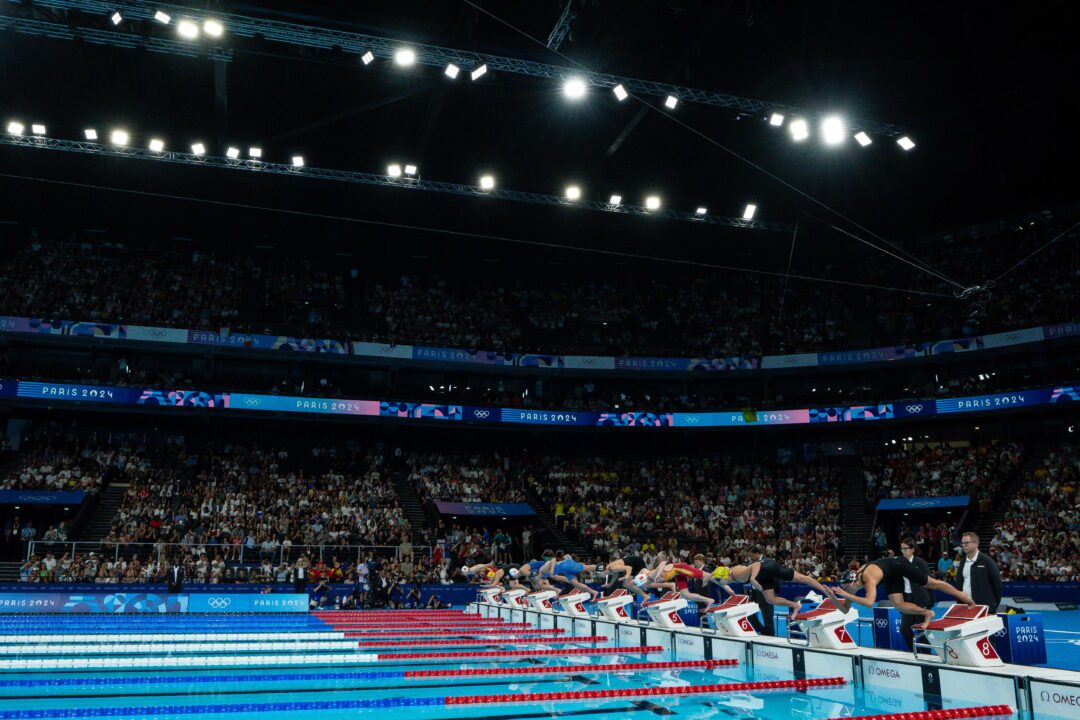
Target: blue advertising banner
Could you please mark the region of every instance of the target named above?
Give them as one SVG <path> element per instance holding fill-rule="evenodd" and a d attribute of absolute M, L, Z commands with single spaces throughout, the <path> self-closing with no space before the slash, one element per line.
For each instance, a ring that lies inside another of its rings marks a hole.
<path fill-rule="evenodd" d="M 87 493 L 80 491 L 52 491 L 30 490 L 0 490 L 0 504 L 53 505 L 77 505 L 82 503 Z"/>
<path fill-rule="evenodd" d="M 993 410 L 1030 406 L 1049 402 L 1049 393 L 1045 390 L 1022 391 L 937 400 L 935 404 L 937 413 L 941 414 Z"/>
<path fill-rule="evenodd" d="M 436 505 L 439 512 L 443 514 L 475 516 L 490 516 L 494 517 L 515 516 L 531 516 L 536 514 L 529 504 L 523 503 L 494 503 L 472 502 L 449 502 L 437 501 Z"/>
<path fill-rule="evenodd" d="M 970 503 L 970 495 L 957 496 L 884 499 L 879 501 L 876 510 L 920 510 L 950 507 L 967 507 Z"/>
<path fill-rule="evenodd" d="M 0 593 L 0 613 L 75 613 L 79 614 L 178 613 L 272 613 L 307 612 L 309 608 L 308 594 L 266 594 L 221 592 L 172 594 L 153 592 L 27 592 Z"/>

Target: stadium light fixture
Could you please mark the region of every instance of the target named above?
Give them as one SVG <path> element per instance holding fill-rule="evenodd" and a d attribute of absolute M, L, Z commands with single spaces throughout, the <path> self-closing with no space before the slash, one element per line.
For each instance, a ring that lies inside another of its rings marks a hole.
<path fill-rule="evenodd" d="M 205 34 L 210 37 L 217 38 L 221 37 L 224 32 L 224 27 L 222 23 L 213 19 L 208 19 L 204 21 L 202 29 Z"/>
<path fill-rule="evenodd" d="M 99 138 L 96 129 L 90 128 L 86 128 L 84 132 L 85 139 L 91 141 L 95 141 Z"/>
<path fill-rule="evenodd" d="M 408 164 L 404 166 L 404 171 L 405 175 L 410 176 L 414 176 L 417 174 L 418 170 L 417 166 L 413 164 Z"/>
<path fill-rule="evenodd" d="M 118 10 L 111 15 L 110 19 L 114 25 L 118 25 L 124 20 L 122 15 Z"/>
<path fill-rule="evenodd" d="M 392 178 L 396 178 L 400 177 L 402 173 L 402 169 L 400 165 L 395 163 L 396 164 L 390 164 L 387 169 L 387 175 Z"/>
<path fill-rule="evenodd" d="M 808 138 L 809 134 L 809 129 L 806 120 L 799 118 L 790 122 L 788 126 L 793 140 L 800 142 Z"/>
<path fill-rule="evenodd" d="M 668 109 L 673 110 L 676 106 L 678 102 L 678 98 L 672 95 L 668 95 L 665 100 L 664 104 Z"/>
<path fill-rule="evenodd" d="M 375 59 L 373 53 L 368 49 L 361 57 L 362 61 L 365 66 L 370 64 Z"/>
<path fill-rule="evenodd" d="M 151 151 L 156 152 L 162 152 L 164 149 L 164 142 L 160 139 L 154 138 L 150 140 L 148 147 Z"/>
<path fill-rule="evenodd" d="M 477 80 L 481 77 L 487 73 L 488 69 L 486 63 L 474 69 L 470 74 L 470 76 L 473 81 Z"/>
<path fill-rule="evenodd" d="M 753 220 L 756 213 L 757 207 L 756 205 L 751 203 L 752 204 L 747 204 L 742 215 L 742 219 L 747 220 Z"/>
<path fill-rule="evenodd" d="M 581 190 L 579 186 L 575 185 L 571 185 L 566 188 L 565 192 L 565 196 L 567 200 L 574 201 L 578 201 L 581 197 Z"/>
<path fill-rule="evenodd" d="M 230 159 L 235 160 L 239 158 L 240 154 L 239 148 L 233 147 L 227 147 L 226 156 Z"/>
<path fill-rule="evenodd" d="M 191 147 L 192 154 L 199 156 L 204 155 L 206 151 L 204 144 L 200 142 L 195 142 Z"/>
<path fill-rule="evenodd" d="M 396 51 L 394 55 L 394 62 L 400 66 L 405 67 L 413 65 L 416 59 L 415 51 L 410 48 L 401 48 Z"/>
<path fill-rule="evenodd" d="M 36 123 L 31 125 L 32 134 L 40 136 L 44 136 L 46 133 L 46 127 L 42 124 L 38 124 Z"/>
<path fill-rule="evenodd" d="M 708 211 L 706 207 L 702 206 L 696 209 L 695 214 L 699 216 L 703 216 L 707 214 Z"/>
<path fill-rule="evenodd" d="M 909 151 L 915 147 L 915 143 L 907 136 L 903 136 L 897 140 L 897 144 L 905 151 Z"/>
<path fill-rule="evenodd" d="M 257 147 L 250 147 L 248 153 L 249 151 L 249 157 L 255 160 L 260 160 L 262 157 L 262 152 L 261 148 Z"/>
<path fill-rule="evenodd" d="M 456 65 L 450 62 L 445 69 L 444 74 L 451 79 L 456 79 L 460 72 L 460 68 Z"/>
<path fill-rule="evenodd" d="M 618 84 L 613 88 L 613 92 L 617 98 L 620 102 L 626 99 L 630 95 L 623 86 L 622 84 Z"/>
<path fill-rule="evenodd" d="M 112 130 L 110 137 L 111 144 L 119 146 L 125 146 L 128 144 L 130 137 L 127 131 L 120 129 Z"/>
<path fill-rule="evenodd" d="M 565 80 L 563 87 L 563 92 L 568 99 L 575 100 L 581 99 L 587 94 L 587 87 L 585 81 L 580 78 L 575 77 Z"/>
<path fill-rule="evenodd" d="M 177 33 L 183 38 L 191 40 L 197 39 L 199 35 L 199 28 L 197 24 L 189 20 L 180 20 L 177 24 Z"/>
<path fill-rule="evenodd" d="M 661 199 L 657 196 L 648 196 L 645 201 L 645 205 L 646 209 L 651 211 L 658 210 L 661 205 Z"/>
<path fill-rule="evenodd" d="M 160 10 L 155 13 L 154 18 L 157 22 L 168 25 L 171 21 L 171 17 L 166 13 Z"/>
<path fill-rule="evenodd" d="M 609 197 L 609 205 L 616 207 L 620 205 L 622 201 L 621 195 L 614 194 Z"/>
<path fill-rule="evenodd" d="M 481 189 L 486 190 L 492 190 L 495 186 L 495 181 L 493 176 L 489 175 L 485 175 L 480 178 L 480 185 Z"/>
<path fill-rule="evenodd" d="M 827 145 L 834 146 L 842 144 L 846 138 L 846 126 L 843 120 L 840 116 L 833 115 L 825 118 L 822 122 L 821 131 L 823 142 Z"/>
<path fill-rule="evenodd" d="M 12 135 L 20 136 L 24 133 L 25 127 L 23 124 L 16 121 L 11 121 L 7 126 L 7 132 Z"/>
<path fill-rule="evenodd" d="M 298 155 L 292 157 L 292 164 L 294 168 L 299 168 L 303 167 L 305 163 L 303 156 Z"/>
<path fill-rule="evenodd" d="M 854 135 L 854 139 L 857 141 L 860 146 L 865 147 L 871 144 L 872 142 L 871 138 L 863 130 Z"/>
<path fill-rule="evenodd" d="M 769 119 L 769 123 L 771 126 L 778 127 L 783 125 L 785 118 L 783 114 L 773 112 Z"/>

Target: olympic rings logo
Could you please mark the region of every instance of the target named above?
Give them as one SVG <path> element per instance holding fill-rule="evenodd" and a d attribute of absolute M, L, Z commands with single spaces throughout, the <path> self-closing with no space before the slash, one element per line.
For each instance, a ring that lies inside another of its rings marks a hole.
<path fill-rule="evenodd" d="M 229 607 L 231 604 L 231 598 L 223 597 L 212 597 L 207 600 L 207 605 L 213 609 L 223 609 Z"/>
<path fill-rule="evenodd" d="M 874 622 L 878 628 L 888 628 L 888 620 L 885 618 L 879 618 Z"/>
<path fill-rule="evenodd" d="M 249 397 L 244 398 L 244 402 L 247 406 L 252 407 L 256 407 L 261 404 L 261 400 L 259 398 Z"/>
<path fill-rule="evenodd" d="M 474 417 L 481 419 L 485 419 L 489 417 L 490 413 L 488 410 L 474 410 Z"/>
<path fill-rule="evenodd" d="M 905 409 L 908 413 L 913 414 L 917 414 L 922 412 L 924 407 L 922 404 L 914 404 L 912 405 L 907 405 Z"/>

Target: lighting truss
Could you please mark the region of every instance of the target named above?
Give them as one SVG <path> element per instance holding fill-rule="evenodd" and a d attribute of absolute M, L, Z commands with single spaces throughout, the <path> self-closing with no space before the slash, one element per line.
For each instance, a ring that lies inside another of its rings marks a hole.
<path fill-rule="evenodd" d="M 563 81 L 571 77 L 580 77 L 591 85 L 610 89 L 620 84 L 630 93 L 664 98 L 670 96 L 677 97 L 680 103 L 695 103 L 724 108 L 741 114 L 768 117 L 773 113 L 802 117 L 817 123 L 822 118 L 818 113 L 794 106 L 651 81 L 593 72 L 513 58 L 409 42 L 416 55 L 415 63 L 444 69 L 450 63 L 466 69 L 486 64 L 491 71 Z M 339 48 L 344 52 L 360 56 L 369 51 L 378 59 L 390 60 L 405 43 L 395 39 L 224 13 L 213 13 L 215 19 L 223 24 L 229 37 L 260 38 L 270 42 L 328 50 Z M 62 10 L 76 10 L 86 15 L 100 16 L 106 20 L 115 12 L 120 11 L 126 20 L 151 20 L 157 11 L 164 11 L 174 17 L 203 17 L 207 12 L 183 6 L 131 0 L 104 3 L 100 0 L 33 0 L 34 7 L 45 7 Z M 22 32 L 70 39 L 78 35 L 67 24 L 32 22 L 18 16 L 5 16 L 6 23 Z M 849 130 L 853 132 L 863 131 L 889 137 L 899 137 L 904 131 L 896 125 L 867 119 L 846 118 Z M 149 43 L 148 38 L 128 33 L 95 31 L 97 42 L 132 47 Z M 176 51 L 186 55 L 198 54 L 198 48 L 187 47 L 192 43 L 170 43 L 170 50 L 158 44 L 157 51 L 172 52 L 171 45 L 177 45 Z M 25 0 L 0 0 L 0 5 L 26 5 Z M 110 35 L 124 36 L 113 43 Z"/>
<path fill-rule="evenodd" d="M 132 158 L 151 161 L 296 177 L 443 193 L 480 198 L 493 198 L 534 204 L 581 208 L 623 215 L 642 216 L 700 223 L 705 222 L 727 227 L 784 232 L 791 232 L 791 227 L 783 224 L 749 221 L 740 218 L 697 214 L 666 209 L 651 211 L 642 206 L 622 205 L 614 206 L 607 202 L 595 201 L 570 201 L 565 196 L 499 189 L 483 190 L 480 186 L 409 178 L 408 183 L 385 175 L 269 162 L 252 159 L 231 158 L 172 151 L 155 152 L 146 148 L 33 136 L 6 135 L 0 135 L 0 145 L 68 152 L 100 156 Z"/>

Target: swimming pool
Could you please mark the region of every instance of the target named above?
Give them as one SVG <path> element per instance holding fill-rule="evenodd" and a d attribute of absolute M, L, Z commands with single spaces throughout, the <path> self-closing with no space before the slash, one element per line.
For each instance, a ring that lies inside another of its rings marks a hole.
<path fill-rule="evenodd" d="M 410 718 L 520 718 L 579 717 L 600 720 L 631 717 L 820 719 L 917 711 L 934 706 L 918 693 L 892 693 L 855 686 L 844 667 L 799 673 L 726 658 L 673 659 L 673 649 L 648 642 L 620 645 L 603 636 L 573 637 L 557 628 L 540 629 L 498 618 L 483 618 L 458 611 L 373 612 L 277 616 L 0 616 L 0 720 L 19 718 L 297 718 L 391 717 Z"/>

